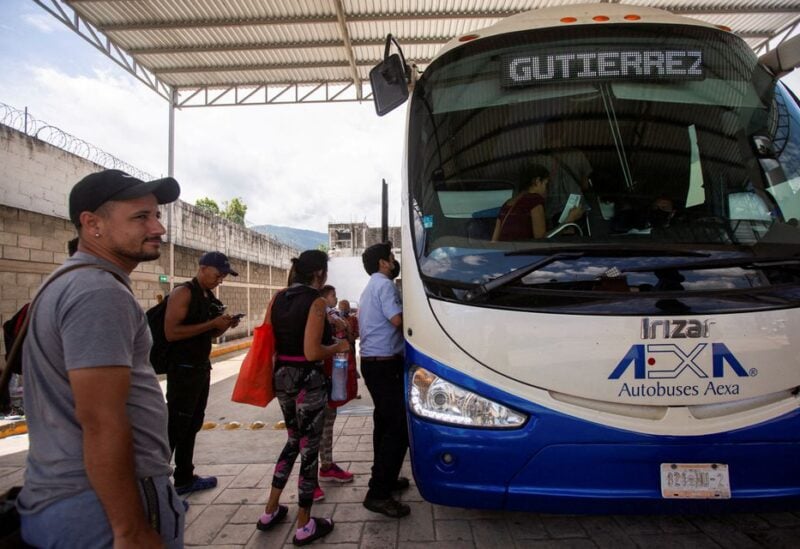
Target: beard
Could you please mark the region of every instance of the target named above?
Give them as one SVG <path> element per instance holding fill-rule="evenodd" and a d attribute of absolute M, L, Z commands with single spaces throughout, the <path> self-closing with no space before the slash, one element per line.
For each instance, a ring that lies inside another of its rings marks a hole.
<path fill-rule="evenodd" d="M 401 271 L 400 265 L 398 261 L 396 259 L 393 264 L 393 267 L 391 272 L 388 277 L 392 280 L 396 279 L 399 275 Z"/>
<path fill-rule="evenodd" d="M 161 254 L 160 250 L 148 251 L 142 250 L 135 252 L 119 250 L 118 253 L 129 259 L 139 262 L 147 261 L 151 261 L 159 258 Z"/>
<path fill-rule="evenodd" d="M 160 258 L 161 252 L 160 247 L 152 250 L 149 250 L 143 247 L 137 249 L 118 246 L 112 248 L 112 252 L 117 255 L 137 262 L 150 261 Z"/>

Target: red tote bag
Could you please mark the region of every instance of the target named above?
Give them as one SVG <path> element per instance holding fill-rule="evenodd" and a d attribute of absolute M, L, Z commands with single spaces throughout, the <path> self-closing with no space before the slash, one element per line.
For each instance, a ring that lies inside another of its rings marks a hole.
<path fill-rule="evenodd" d="M 265 407 L 274 398 L 273 381 L 273 366 L 275 347 L 273 328 L 271 324 L 263 324 L 254 329 L 254 335 L 252 344 L 240 367 L 240 371 L 233 390 L 232 401 L 256 406 Z"/>

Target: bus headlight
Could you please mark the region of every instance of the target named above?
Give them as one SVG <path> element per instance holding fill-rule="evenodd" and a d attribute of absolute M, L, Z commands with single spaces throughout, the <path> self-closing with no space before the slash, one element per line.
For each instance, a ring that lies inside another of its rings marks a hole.
<path fill-rule="evenodd" d="M 527 416 L 451 383 L 420 367 L 416 367 L 412 374 L 409 395 L 410 409 L 417 415 L 440 422 L 473 427 L 490 428 L 515 428 L 521 426 L 526 420 Z"/>

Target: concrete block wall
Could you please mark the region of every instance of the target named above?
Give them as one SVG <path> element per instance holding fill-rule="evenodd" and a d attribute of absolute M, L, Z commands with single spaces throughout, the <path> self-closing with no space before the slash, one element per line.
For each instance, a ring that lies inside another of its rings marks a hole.
<path fill-rule="evenodd" d="M 0 125 L 0 212 L 0 323 L 4 322 L 33 297 L 42 280 L 67 258 L 66 243 L 77 235 L 68 218 L 67 197 L 72 185 L 84 176 L 103 168 L 93 163 L 4 126 Z M 226 334 L 227 339 L 248 335 L 263 319 L 267 304 L 273 292 L 284 286 L 291 258 L 300 252 L 271 238 L 202 211 L 178 200 L 171 208 L 165 206 L 162 218 L 165 223 L 172 217 L 172 241 L 164 245 L 159 260 L 140 264 L 131 276 L 134 293 L 144 309 L 156 304 L 159 296 L 166 296 L 173 285 L 190 279 L 197 273 L 199 255 L 215 249 L 227 254 L 240 277 L 230 277 L 218 291 L 221 299 L 231 312 L 245 312 L 248 316 L 237 329 Z"/>
<path fill-rule="evenodd" d="M 250 317 L 251 325 L 253 327 L 260 325 L 263 321 L 270 301 L 277 290 L 272 290 L 260 288 L 250 290 L 250 301 L 253 306 Z"/>
<path fill-rule="evenodd" d="M 264 265 L 256 264 L 252 264 L 250 272 L 250 280 L 255 283 L 262 284 L 271 284 L 270 271 L 271 273 L 271 267 Z"/>
<path fill-rule="evenodd" d="M 174 206 L 171 217 L 174 226 L 171 231 L 176 245 L 194 249 L 214 249 L 223 251 L 230 257 L 267 265 L 273 265 L 288 268 L 290 264 L 290 258 L 297 255 L 298 251 L 277 241 L 266 235 L 248 229 L 179 200 Z M 167 214 L 166 219 L 171 219 Z"/>
<path fill-rule="evenodd" d="M 100 168 L 96 165 L 42 141 L 33 138 L 6 126 L 0 125 L 0 164 L 3 168 L 0 172 L 0 204 L 24 210 L 61 218 L 68 218 L 67 198 L 69 190 L 74 183 L 86 175 Z"/>
<path fill-rule="evenodd" d="M 57 265 L 67 258 L 67 242 L 75 235 L 68 221 L 18 209 L 0 204 L 0 321 L 4 322 L 32 298 L 43 279 Z"/>
<path fill-rule="evenodd" d="M 231 314 L 245 313 L 245 316 L 237 327 L 229 329 L 223 337 L 228 340 L 246 336 L 251 328 L 255 326 L 252 323 L 253 318 L 258 316 L 259 312 L 262 319 L 264 312 L 262 303 L 251 303 L 252 311 L 248 316 L 248 288 L 239 286 L 230 286 L 226 280 L 218 289 L 217 296 L 226 306 L 226 313 Z"/>

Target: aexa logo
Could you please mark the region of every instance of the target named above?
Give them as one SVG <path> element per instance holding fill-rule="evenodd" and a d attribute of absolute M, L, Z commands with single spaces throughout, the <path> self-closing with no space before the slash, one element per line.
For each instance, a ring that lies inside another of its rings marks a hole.
<path fill-rule="evenodd" d="M 705 379 L 709 377 L 708 372 L 695 361 L 705 353 L 709 343 L 700 343 L 687 353 L 680 346 L 673 344 L 639 344 L 633 345 L 611 373 L 608 379 L 619 379 L 633 365 L 634 379 L 675 379 L 688 370 L 695 374 L 699 378 Z M 711 377 L 716 378 L 724 377 L 726 363 L 730 367 L 735 375 L 739 377 L 749 377 L 750 375 L 724 343 L 711 343 Z M 671 354 L 678 358 L 678 363 L 675 367 L 667 369 L 661 368 L 654 368 L 656 361 L 654 357 L 647 358 L 647 354 L 653 355 L 660 353 Z"/>
<path fill-rule="evenodd" d="M 729 383 L 722 380 L 729 369 L 734 375 L 734 379 L 757 376 L 757 371 L 754 367 L 748 372 L 724 343 L 698 343 L 688 352 L 675 344 L 641 344 L 633 345 L 611 373 L 608 380 L 621 380 L 616 396 L 623 398 L 651 399 L 656 398 L 676 398 L 741 395 L 740 383 Z M 633 375 L 627 375 L 628 381 L 622 381 L 622 376 L 632 369 Z M 656 359 L 661 354 L 666 360 Z M 709 347 L 711 357 L 709 374 Z M 656 364 L 660 361 L 669 365 Z M 700 384 L 697 380 L 705 380 Z"/>

